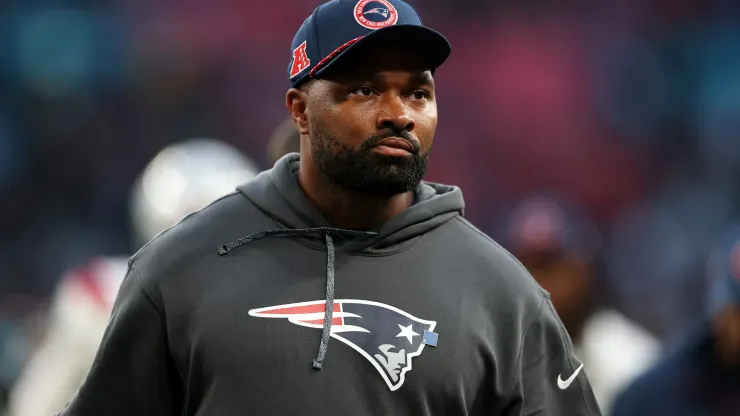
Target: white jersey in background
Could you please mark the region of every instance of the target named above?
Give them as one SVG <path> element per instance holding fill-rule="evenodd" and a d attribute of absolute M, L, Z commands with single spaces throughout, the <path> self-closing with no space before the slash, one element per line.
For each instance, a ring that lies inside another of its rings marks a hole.
<path fill-rule="evenodd" d="M 582 359 L 596 398 L 604 416 L 608 416 L 614 399 L 633 379 L 649 369 L 659 356 L 661 349 L 660 341 L 654 336 L 619 312 L 607 309 L 595 313 L 585 324 L 579 341 L 575 346 L 577 355 Z"/>
<path fill-rule="evenodd" d="M 20 378 L 16 383 L 10 397 L 10 416 L 51 416 L 61 411 L 82 382 L 91 365 L 108 322 L 113 303 L 127 268 L 127 257 L 114 258 L 97 258 L 84 267 L 67 272 L 62 278 L 53 299 L 48 319 L 48 328 L 43 340 L 27 364 Z"/>

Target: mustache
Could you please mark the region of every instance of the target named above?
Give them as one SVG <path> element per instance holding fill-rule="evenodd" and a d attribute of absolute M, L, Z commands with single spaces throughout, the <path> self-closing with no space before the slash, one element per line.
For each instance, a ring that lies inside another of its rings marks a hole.
<path fill-rule="evenodd" d="M 421 149 L 419 141 L 407 130 L 391 129 L 381 130 L 378 134 L 372 136 L 363 142 L 363 143 L 360 147 L 361 150 L 368 150 L 379 145 L 381 141 L 389 138 L 396 137 L 400 138 L 408 142 L 413 148 L 413 153 L 419 153 Z"/>

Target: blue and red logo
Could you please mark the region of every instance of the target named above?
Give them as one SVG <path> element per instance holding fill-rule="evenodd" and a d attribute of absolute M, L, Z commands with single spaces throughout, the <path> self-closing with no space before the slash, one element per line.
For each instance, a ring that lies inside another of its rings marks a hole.
<path fill-rule="evenodd" d="M 417 318 L 398 308 L 377 302 L 351 299 L 336 299 L 334 305 L 330 336 L 354 349 L 369 361 L 380 374 L 392 392 L 398 389 L 404 384 L 406 373 L 412 369 L 412 358 L 420 355 L 426 345 L 437 346 L 438 335 L 433 332 L 437 322 Z M 323 329 L 325 310 L 325 300 L 275 306 L 250 310 L 249 315 L 254 317 L 286 319 L 293 324 L 316 329 Z"/>
<path fill-rule="evenodd" d="M 362 26 L 368 29 L 374 30 L 394 25 L 398 20 L 398 12 L 392 4 L 386 0 L 360 0 L 356 5 L 354 9 L 355 20 Z"/>
<path fill-rule="evenodd" d="M 304 40 L 293 52 L 293 57 L 290 72 L 290 78 L 293 78 L 302 72 L 310 66 L 311 62 L 308 57 L 306 48 L 308 43 Z"/>

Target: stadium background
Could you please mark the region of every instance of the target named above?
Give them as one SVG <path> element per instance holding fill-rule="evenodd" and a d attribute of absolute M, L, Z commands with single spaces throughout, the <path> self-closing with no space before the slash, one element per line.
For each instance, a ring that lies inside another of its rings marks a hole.
<path fill-rule="evenodd" d="M 521 0 L 517 1 L 411 0 L 428 24 L 446 34 L 453 46 L 452 57 L 436 74 L 440 121 L 428 179 L 461 185 L 467 202 L 466 216 L 481 229 L 495 236 L 503 208 L 538 190 L 557 191 L 572 203 L 582 207 L 599 226 L 605 295 L 599 301 L 616 307 L 666 341 L 701 315 L 707 255 L 723 230 L 739 217 L 740 175 L 740 3 L 732 0 Z M 266 140 L 287 114 L 284 105 L 290 40 L 302 21 L 317 4 L 317 0 L 120 0 L 71 1 L 7 0 L 0 3 L 0 365 L 0 390 L 9 388 L 40 335 L 45 308 L 60 273 L 96 255 L 130 253 L 128 199 L 131 183 L 150 159 L 163 145 L 189 137 L 214 137 L 233 144 L 266 169 Z"/>

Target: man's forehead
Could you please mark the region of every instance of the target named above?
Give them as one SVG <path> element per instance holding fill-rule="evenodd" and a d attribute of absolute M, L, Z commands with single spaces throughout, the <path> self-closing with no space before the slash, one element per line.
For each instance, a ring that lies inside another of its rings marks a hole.
<path fill-rule="evenodd" d="M 420 52 L 391 45 L 373 45 L 353 52 L 351 55 L 343 56 L 341 60 L 334 65 L 326 76 L 339 78 L 350 77 L 361 77 L 365 78 L 388 72 L 404 72 L 415 78 L 423 79 L 428 82 L 432 81 L 432 70 Z"/>
<path fill-rule="evenodd" d="M 400 83 L 415 86 L 420 86 L 425 85 L 434 86 L 434 81 L 430 71 L 412 71 L 398 68 L 394 69 L 386 68 L 382 70 L 375 71 L 365 68 L 355 71 L 348 71 L 326 76 L 326 80 L 339 85 L 346 84 L 351 84 L 368 82 L 379 85 L 385 85 L 389 83 L 396 84 Z"/>

